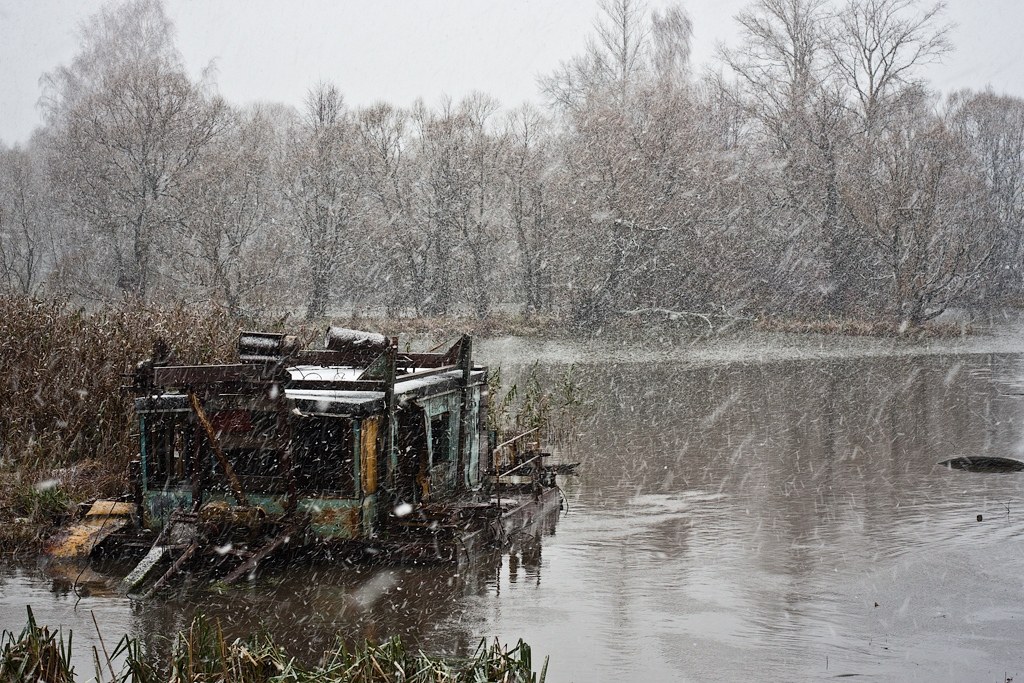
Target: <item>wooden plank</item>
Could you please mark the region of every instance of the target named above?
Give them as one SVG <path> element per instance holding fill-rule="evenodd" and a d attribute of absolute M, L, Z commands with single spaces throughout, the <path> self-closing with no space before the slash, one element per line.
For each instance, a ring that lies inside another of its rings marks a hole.
<path fill-rule="evenodd" d="M 154 584 L 142 597 L 142 599 L 148 599 L 167 582 L 167 580 L 177 573 L 188 559 L 195 553 L 199 546 L 198 541 L 193 541 L 182 553 L 175 561 L 172 565 Z"/>

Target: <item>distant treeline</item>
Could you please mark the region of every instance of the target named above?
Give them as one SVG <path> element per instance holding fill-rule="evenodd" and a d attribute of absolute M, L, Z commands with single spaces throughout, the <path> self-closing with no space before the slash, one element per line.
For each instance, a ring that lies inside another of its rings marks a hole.
<path fill-rule="evenodd" d="M 912 0 L 755 0 L 737 17 L 738 41 L 707 68 L 690 65 L 691 24 L 682 7 L 651 12 L 636 0 L 605 0 L 587 48 L 538 83 L 548 105 L 505 110 L 485 93 L 435 105 L 349 107 L 337 85 L 314 83 L 301 112 L 280 104 L 238 108 L 220 98 L 214 82 L 189 76 L 173 41 L 174 30 L 159 0 L 132 0 L 107 6 L 82 26 L 80 50 L 70 63 L 42 76 L 45 122 L 27 144 L 0 149 L 0 288 L 12 293 L 68 299 L 90 306 L 124 298 L 157 304 L 210 302 L 232 315 L 256 316 L 300 309 L 314 319 L 337 309 L 420 316 L 510 311 L 588 327 L 627 314 L 881 319 L 918 326 L 953 305 L 973 309 L 1024 302 L 1024 100 L 983 91 L 936 96 L 921 79 L 921 70 L 951 50 L 941 8 Z"/>

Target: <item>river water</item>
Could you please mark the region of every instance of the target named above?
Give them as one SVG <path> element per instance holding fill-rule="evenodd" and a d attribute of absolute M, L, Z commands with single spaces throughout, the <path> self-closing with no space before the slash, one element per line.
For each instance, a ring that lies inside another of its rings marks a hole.
<path fill-rule="evenodd" d="M 926 344 L 794 336 L 755 336 L 695 344 L 672 341 L 567 343 L 506 339 L 478 342 L 477 356 L 517 377 L 533 362 L 553 386 L 571 365 L 585 407 L 561 458 L 581 462 L 580 476 L 562 478 L 568 509 L 536 539 L 524 536 L 510 553 L 483 558 L 469 568 L 294 568 L 264 573 L 248 585 L 226 589 L 187 585 L 171 599 L 136 604 L 91 585 L 85 594 L 31 566 L 0 567 L 0 628 L 18 631 L 30 603 L 39 622 L 74 629 L 80 670 L 89 673 L 96 618 L 109 650 L 118 634 L 133 633 L 157 649 L 198 610 L 220 619 L 229 635 L 264 629 L 300 656 L 315 657 L 339 635 L 350 640 L 399 634 L 429 651 L 467 653 L 485 636 L 531 643 L 536 661 L 550 654 L 549 681 L 808 680 L 853 676 L 878 680 L 995 681 L 1024 674 L 1024 474 L 963 473 L 936 463 L 960 455 L 1024 456 L 1024 333 L 1004 326 L 997 334 Z"/>

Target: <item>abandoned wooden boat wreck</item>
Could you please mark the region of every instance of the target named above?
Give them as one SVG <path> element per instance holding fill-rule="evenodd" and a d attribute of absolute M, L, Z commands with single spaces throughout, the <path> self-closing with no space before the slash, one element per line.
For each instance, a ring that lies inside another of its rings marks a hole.
<path fill-rule="evenodd" d="M 308 552 L 322 558 L 456 562 L 477 547 L 501 545 L 510 535 L 559 510 L 561 499 L 555 475 L 571 472 L 574 466 L 545 464 L 546 455 L 522 436 L 492 448 L 486 422 L 488 399 L 487 369 L 473 364 L 471 337 L 464 336 L 445 351 L 426 353 L 399 352 L 397 338 L 340 328 L 329 328 L 323 349 L 301 349 L 294 336 L 272 333 L 241 333 L 236 364 L 189 366 L 174 365 L 160 348 L 135 371 L 135 407 L 140 427 L 140 456 L 136 466 L 135 506 L 124 507 L 100 501 L 85 519 L 92 529 L 109 529 L 110 540 L 88 529 L 68 534 L 80 547 L 88 537 L 94 546 L 116 544 L 132 526 L 122 519 L 131 515 L 136 527 L 157 535 L 146 555 L 122 583 L 125 592 L 153 592 L 186 566 L 215 566 L 227 582 L 249 575 L 260 562 L 284 553 Z"/>

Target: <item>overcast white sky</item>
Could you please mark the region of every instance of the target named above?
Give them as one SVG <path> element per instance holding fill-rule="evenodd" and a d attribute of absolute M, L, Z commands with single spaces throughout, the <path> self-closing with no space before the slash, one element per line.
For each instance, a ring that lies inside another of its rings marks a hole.
<path fill-rule="evenodd" d="M 444 93 L 457 98 L 475 89 L 490 93 L 510 107 L 537 96 L 536 79 L 580 51 L 598 13 L 596 0 L 166 0 L 166 10 L 177 26 L 178 47 L 195 75 L 214 59 L 220 91 L 233 104 L 267 100 L 299 105 L 309 88 L 321 79 L 338 83 L 350 104 L 359 105 L 381 100 L 408 106 L 417 96 L 435 104 Z M 0 0 L 0 142 L 25 142 L 38 122 L 39 76 L 58 65 L 69 62 L 77 49 L 77 25 L 104 4 L 101 0 Z M 1024 0 L 948 0 L 947 18 L 958 25 L 952 35 L 957 51 L 927 73 L 934 85 L 943 90 L 991 85 L 997 91 L 1024 96 Z M 694 22 L 695 64 L 708 63 L 718 42 L 732 43 L 735 30 L 734 16 L 749 0 L 681 0 Z M 651 6 L 667 5 L 663 0 L 653 0 Z"/>

